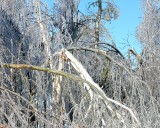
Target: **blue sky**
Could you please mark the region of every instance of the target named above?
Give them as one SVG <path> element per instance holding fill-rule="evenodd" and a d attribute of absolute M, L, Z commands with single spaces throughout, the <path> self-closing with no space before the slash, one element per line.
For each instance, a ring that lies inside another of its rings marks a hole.
<path fill-rule="evenodd" d="M 128 48 L 134 48 L 137 53 L 140 53 L 141 49 L 139 44 L 138 41 L 135 36 L 136 34 L 136 28 L 140 22 L 141 20 L 142 15 L 141 12 L 141 4 L 140 0 L 115 0 L 115 3 L 116 5 L 119 9 L 119 18 L 116 20 L 112 20 L 112 22 L 107 24 L 106 26 L 110 32 L 116 44 L 120 51 L 125 55 L 127 52 Z M 88 2 L 94 1 L 96 0 L 79 0 L 81 1 L 79 7 L 79 9 L 83 12 L 85 12 L 88 5 Z M 53 0 L 44 0 L 42 1 L 46 1 L 49 6 L 52 6 L 53 4 Z"/>
<path fill-rule="evenodd" d="M 110 25 L 112 26 L 110 26 L 108 25 L 110 31 L 117 45 L 120 49 L 122 49 L 124 54 L 126 53 L 128 48 L 134 48 L 137 53 L 140 53 L 141 49 L 139 44 L 138 41 L 135 36 L 136 34 L 136 29 L 139 24 L 140 23 L 142 19 L 141 20 L 142 15 L 141 8 L 141 4 L 140 0 L 115 0 L 115 4 L 118 6 L 120 15 L 119 16 L 118 20 L 112 21 Z M 125 48 L 123 47 L 127 45 L 127 38 L 130 45 L 129 47 L 125 47 Z"/>

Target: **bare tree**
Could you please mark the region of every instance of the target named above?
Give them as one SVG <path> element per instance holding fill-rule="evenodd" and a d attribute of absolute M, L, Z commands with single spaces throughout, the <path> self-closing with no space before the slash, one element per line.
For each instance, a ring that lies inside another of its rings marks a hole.
<path fill-rule="evenodd" d="M 141 119 L 143 122 L 146 122 L 146 120 L 150 119 L 150 122 L 146 123 L 144 123 L 144 126 L 157 127 L 158 127 L 158 123 L 160 110 L 160 101 L 158 97 L 160 97 L 159 88 L 160 90 L 159 81 L 159 42 L 160 37 L 159 33 L 160 29 L 160 21 L 159 17 L 160 15 L 159 8 L 159 4 L 160 4 L 158 0 L 152 0 L 154 1 L 148 0 L 147 0 L 143 2 L 143 12 L 144 14 L 142 22 L 139 26 L 138 29 L 138 37 L 143 47 L 142 56 L 141 54 L 142 62 L 139 66 L 139 74 L 141 78 L 147 85 L 148 92 L 149 94 L 143 98 L 145 105 L 146 106 L 140 110 L 147 116 L 142 116 Z M 146 110 L 151 113 L 149 115 L 145 112 Z M 142 84 L 143 86 L 145 85 L 143 84 Z"/>

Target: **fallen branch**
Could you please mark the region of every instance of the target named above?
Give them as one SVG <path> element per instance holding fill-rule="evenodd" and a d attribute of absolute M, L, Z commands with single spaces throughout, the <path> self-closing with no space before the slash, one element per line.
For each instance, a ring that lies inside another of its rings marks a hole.
<path fill-rule="evenodd" d="M 68 73 L 62 71 L 58 71 L 53 69 L 47 68 L 36 66 L 24 64 L 0 64 L 0 67 L 5 68 L 23 69 L 35 70 L 40 71 L 51 73 L 56 75 L 60 75 L 67 78 L 72 80 L 76 82 L 79 82 L 80 81 L 85 83 L 99 95 L 97 96 L 99 96 L 104 100 L 107 107 L 110 111 L 114 112 L 113 108 L 111 106 L 110 102 L 111 102 L 127 110 L 135 120 L 138 124 L 139 123 L 138 119 L 136 117 L 133 113 L 130 108 L 127 107 L 120 103 L 119 102 L 107 97 L 103 91 L 99 86 L 98 84 L 97 84 L 93 81 L 89 80 L 89 81 L 82 78 L 76 75 Z M 119 113 L 116 112 L 116 115 L 122 119 L 122 118 Z M 66 54 L 66 55 L 71 54 L 68 51 L 64 50 Z"/>

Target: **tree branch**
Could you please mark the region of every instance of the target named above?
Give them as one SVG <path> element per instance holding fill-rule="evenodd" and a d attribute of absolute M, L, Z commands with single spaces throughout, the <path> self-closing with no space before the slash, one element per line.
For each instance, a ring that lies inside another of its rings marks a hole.
<path fill-rule="evenodd" d="M 132 73 L 128 70 L 130 69 L 128 69 L 123 65 L 120 63 L 116 61 L 110 56 L 106 53 L 107 52 L 99 49 L 92 48 L 80 47 L 74 47 L 66 49 L 70 51 L 71 50 L 85 50 L 98 53 L 99 54 L 103 55 L 110 61 L 111 61 L 121 67 L 126 70 L 129 75 L 132 76 Z"/>
<path fill-rule="evenodd" d="M 127 110 L 135 120 L 138 124 L 139 122 L 137 118 L 136 118 L 131 109 L 117 101 L 114 100 L 106 96 L 102 89 L 99 87 L 97 86 L 99 85 L 92 81 L 92 83 L 90 83 L 90 81 L 83 79 L 80 77 L 74 74 L 67 73 L 62 71 L 57 71 L 54 69 L 47 68 L 36 66 L 24 64 L 0 64 L 0 67 L 5 68 L 23 69 L 35 70 L 40 71 L 51 73 L 56 75 L 60 75 L 72 80 L 76 82 L 79 82 L 80 81 L 85 83 L 92 89 L 104 100 L 107 107 L 110 111 L 115 112 L 116 115 L 123 120 L 120 114 L 113 110 L 113 108 L 111 104 L 109 103 L 111 102 Z M 103 51 L 98 51 L 101 53 L 103 53 Z M 113 59 L 109 57 L 111 60 Z M 90 50 L 92 51 L 91 48 Z M 65 52 L 67 52 L 66 50 Z"/>

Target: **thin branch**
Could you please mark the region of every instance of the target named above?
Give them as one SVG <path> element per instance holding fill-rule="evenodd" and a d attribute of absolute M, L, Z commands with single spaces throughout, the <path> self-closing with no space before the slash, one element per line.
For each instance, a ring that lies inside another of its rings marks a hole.
<path fill-rule="evenodd" d="M 102 44 L 107 45 L 114 49 L 116 53 L 118 53 L 124 60 L 125 58 L 121 52 L 114 46 L 108 43 L 102 43 L 104 42 L 100 43 L 95 43 L 89 46 L 94 46 L 96 44 Z"/>
<path fill-rule="evenodd" d="M 85 50 L 98 53 L 99 54 L 103 55 L 110 61 L 116 64 L 126 70 L 131 77 L 132 75 L 132 73 L 128 70 L 130 69 L 128 69 L 123 65 L 120 63 L 116 61 L 110 56 L 106 53 L 107 52 L 99 49 L 90 48 L 82 47 L 74 47 L 66 49 L 70 51 L 71 50 Z"/>

